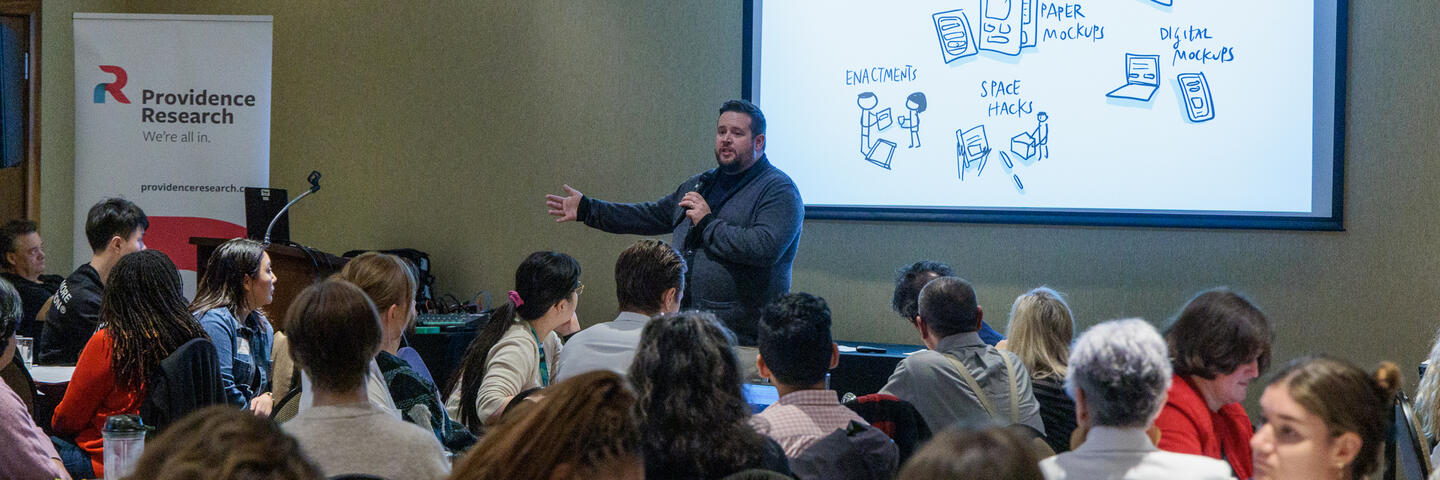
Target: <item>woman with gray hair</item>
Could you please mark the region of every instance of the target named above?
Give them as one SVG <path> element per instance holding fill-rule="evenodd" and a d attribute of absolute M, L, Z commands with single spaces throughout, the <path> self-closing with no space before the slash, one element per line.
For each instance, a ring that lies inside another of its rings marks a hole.
<path fill-rule="evenodd" d="M 1105 322 L 1090 328 L 1077 339 L 1071 349 L 1066 389 L 1075 400 L 1078 425 L 1074 450 L 1041 461 L 1040 466 L 1047 480 L 1100 478 L 1127 479 L 1232 479 L 1230 467 L 1224 462 L 1200 456 L 1160 451 L 1154 444 L 1154 439 L 1149 432 L 1165 401 L 1166 392 L 1171 384 L 1172 370 L 1165 342 L 1151 325 L 1140 318 Z"/>

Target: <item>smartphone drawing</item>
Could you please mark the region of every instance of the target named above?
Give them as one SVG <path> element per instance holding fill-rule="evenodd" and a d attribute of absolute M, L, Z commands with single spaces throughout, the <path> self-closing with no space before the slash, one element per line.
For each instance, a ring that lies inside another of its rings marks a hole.
<path fill-rule="evenodd" d="M 1198 123 L 1213 119 L 1215 114 L 1211 94 L 1206 76 L 1202 73 L 1182 73 L 1177 76 L 1177 80 L 1181 88 L 1185 103 L 1185 110 L 1190 121 Z"/>

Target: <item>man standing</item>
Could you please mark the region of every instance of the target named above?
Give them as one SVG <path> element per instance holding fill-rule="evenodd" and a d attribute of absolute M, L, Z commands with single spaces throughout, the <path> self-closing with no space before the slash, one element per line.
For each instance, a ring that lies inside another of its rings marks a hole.
<path fill-rule="evenodd" d="M 575 334 L 567 340 L 556 361 L 555 384 L 593 370 L 609 370 L 625 376 L 635 355 L 642 331 L 654 315 L 678 312 L 681 301 L 686 265 L 678 252 L 662 241 L 653 239 L 641 239 L 622 251 L 617 260 L 614 272 L 620 313 L 613 321 L 594 325 Z"/>
<path fill-rule="evenodd" d="M 43 303 L 56 292 L 64 278 L 57 275 L 45 275 L 45 256 L 42 239 L 38 233 L 35 222 L 28 220 L 13 220 L 0 227 L 0 277 L 10 282 L 20 294 L 22 308 L 22 315 L 16 330 L 17 336 L 34 337 L 40 333 L 40 327 L 35 320 Z"/>
<path fill-rule="evenodd" d="M 85 230 L 88 241 L 93 251 L 92 259 L 75 270 L 58 288 L 37 343 L 36 363 L 44 365 L 74 365 L 78 359 L 80 352 L 98 327 L 104 282 L 113 266 L 126 254 L 146 249 L 142 239 L 149 225 L 147 216 L 138 206 L 124 199 L 110 198 L 97 203 L 88 212 Z"/>
<path fill-rule="evenodd" d="M 790 178 L 765 158 L 765 119 L 758 107 L 745 100 L 733 100 L 723 103 L 717 125 L 714 153 L 718 167 L 685 180 L 673 193 L 649 203 L 613 203 L 591 198 L 565 184 L 565 196 L 547 195 L 547 207 L 558 222 L 579 221 L 605 232 L 650 235 L 673 232 L 673 244 L 680 250 L 688 266 L 682 306 L 712 312 L 734 332 L 740 345 L 756 345 L 756 322 L 765 303 L 789 291 L 792 267 L 801 233 L 804 207 L 798 190 Z"/>
<path fill-rule="evenodd" d="M 960 422 L 970 422 L 988 417 L 1004 425 L 1024 424 L 1043 434 L 1044 428 L 1028 371 L 1023 363 L 1014 353 L 999 350 L 983 342 L 978 333 L 983 314 L 971 285 L 962 278 L 939 277 L 925 285 L 919 295 L 918 315 L 915 326 L 927 348 L 901 361 L 880 393 L 890 394 L 912 403 L 933 431 L 939 431 Z"/>

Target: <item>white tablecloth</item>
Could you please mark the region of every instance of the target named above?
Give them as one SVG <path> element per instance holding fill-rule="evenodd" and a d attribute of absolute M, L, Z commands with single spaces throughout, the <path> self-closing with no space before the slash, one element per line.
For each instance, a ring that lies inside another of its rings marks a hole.
<path fill-rule="evenodd" d="M 32 377 L 36 383 L 56 384 L 69 382 L 75 369 L 75 366 L 31 366 L 29 370 Z"/>

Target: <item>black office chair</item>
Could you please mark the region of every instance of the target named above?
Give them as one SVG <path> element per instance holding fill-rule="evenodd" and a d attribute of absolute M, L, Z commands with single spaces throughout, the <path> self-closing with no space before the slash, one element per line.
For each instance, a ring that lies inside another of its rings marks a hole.
<path fill-rule="evenodd" d="M 1395 400 L 1393 434 L 1387 442 L 1387 454 L 1392 454 L 1385 477 L 1394 478 L 1395 471 L 1403 471 L 1406 479 L 1428 479 L 1432 469 L 1429 459 L 1428 442 L 1423 434 L 1413 410 L 1412 404 L 1403 391 L 1399 391 Z"/>

